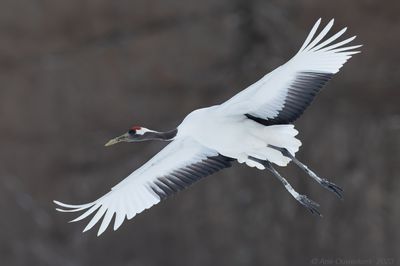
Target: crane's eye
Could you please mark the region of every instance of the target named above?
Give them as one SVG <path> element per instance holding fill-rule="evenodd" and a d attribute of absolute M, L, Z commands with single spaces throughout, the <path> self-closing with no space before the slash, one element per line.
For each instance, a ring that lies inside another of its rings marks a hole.
<path fill-rule="evenodd" d="M 136 130 L 132 129 L 131 128 L 128 132 L 128 134 L 132 135 L 136 134 Z"/>

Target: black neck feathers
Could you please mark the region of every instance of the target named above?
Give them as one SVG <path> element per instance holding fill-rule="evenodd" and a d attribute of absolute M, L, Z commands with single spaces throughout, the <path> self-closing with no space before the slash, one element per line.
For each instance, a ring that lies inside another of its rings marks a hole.
<path fill-rule="evenodd" d="M 173 139 L 177 134 L 178 130 L 176 129 L 173 130 L 165 132 L 155 132 L 157 131 L 146 132 L 143 136 L 143 140 L 161 140 L 168 141 Z"/>

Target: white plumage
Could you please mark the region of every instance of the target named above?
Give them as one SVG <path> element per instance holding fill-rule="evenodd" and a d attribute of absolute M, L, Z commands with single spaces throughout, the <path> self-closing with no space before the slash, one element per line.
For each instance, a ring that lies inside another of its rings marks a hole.
<path fill-rule="evenodd" d="M 218 152 L 206 148 L 189 138 L 174 141 L 168 145 L 160 152 L 149 161 L 111 189 L 112 190 L 102 197 L 91 203 L 82 205 L 70 205 L 59 202 L 55 203 L 67 209 L 57 209 L 58 211 L 71 212 L 86 210 L 81 216 L 73 220 L 73 222 L 81 220 L 85 218 L 97 210 L 96 214 L 91 221 L 86 227 L 84 231 L 91 229 L 101 218 L 106 213 L 98 233 L 99 235 L 105 230 L 114 214 L 116 215 L 114 230 L 118 229 L 125 218 L 130 219 L 144 210 L 149 208 L 160 201 L 160 198 L 150 185 L 158 180 L 156 179 L 162 175 L 168 175 L 176 169 L 183 168 L 194 163 L 200 162 L 207 159 L 207 157 L 218 156 Z"/>
<path fill-rule="evenodd" d="M 126 218 L 129 219 L 156 204 L 168 196 L 217 171 L 230 166 L 234 160 L 261 169 L 266 168 L 282 181 L 288 191 L 302 204 L 312 212 L 319 214 L 316 203 L 297 193 L 283 177 L 272 167 L 271 162 L 282 167 L 293 161 L 324 187 L 340 196 L 341 189 L 329 181 L 320 178 L 294 157 L 302 142 L 295 138 L 298 132 L 292 124 L 304 111 L 322 87 L 343 65 L 356 51 L 362 45 L 344 46 L 356 38 L 352 37 L 340 42 L 334 42 L 347 30 L 345 28 L 323 41 L 333 24 L 332 19 L 318 35 L 316 34 L 321 18 L 314 25 L 301 48 L 293 58 L 238 94 L 222 104 L 193 111 L 182 122 L 175 131 L 164 133 L 137 127 L 132 128 L 129 132 L 111 142 L 159 139 L 174 140 L 149 161 L 115 186 L 105 195 L 93 202 L 81 205 L 71 205 L 53 201 L 60 206 L 57 210 L 64 212 L 73 212 L 84 211 L 82 215 L 72 221 L 78 221 L 95 214 L 84 230 L 89 230 L 102 219 L 98 235 L 104 232 L 115 215 L 114 230 L 118 229 Z"/>

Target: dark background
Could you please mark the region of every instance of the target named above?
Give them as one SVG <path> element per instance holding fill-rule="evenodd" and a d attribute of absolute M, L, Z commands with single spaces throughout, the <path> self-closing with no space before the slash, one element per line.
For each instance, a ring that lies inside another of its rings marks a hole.
<path fill-rule="evenodd" d="M 400 28 L 400 1 L 365 1 L 219 0 L 157 0 L 117 1 L 95 0 L 1 0 L 0 8 L 0 265 L 307 265 L 320 260 L 369 260 L 362 265 L 376 265 L 379 258 L 387 258 L 396 265 L 400 265 L 400 175 L 400 89 Z M 345 200 L 341 202 L 316 184 L 293 165 L 280 170 L 298 190 L 321 204 L 322 219 L 311 215 L 292 198 L 278 181 L 268 173 L 238 165 L 206 179 L 127 222 L 117 232 L 109 231 L 97 239 L 96 229 L 83 234 L 81 232 L 88 220 L 75 224 L 66 223 L 76 215 L 56 213 L 52 200 L 56 199 L 70 203 L 85 203 L 98 198 L 163 147 L 163 143 L 140 143 L 102 147 L 107 140 L 124 132 L 132 125 L 141 125 L 159 130 L 172 129 L 193 109 L 222 102 L 290 58 L 300 47 L 312 25 L 320 16 L 326 24 L 331 17 L 336 18 L 335 31 L 348 26 L 347 36 L 358 35 L 356 43 L 363 43 L 362 54 L 354 56 L 330 83 L 297 123 L 303 145 L 297 156 L 323 177 L 327 177 L 345 189 Z"/>

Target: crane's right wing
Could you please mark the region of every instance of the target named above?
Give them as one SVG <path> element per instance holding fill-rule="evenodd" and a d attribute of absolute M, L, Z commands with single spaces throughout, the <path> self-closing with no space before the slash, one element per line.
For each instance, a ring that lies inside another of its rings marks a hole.
<path fill-rule="evenodd" d="M 240 115 L 244 115 L 265 125 L 282 124 L 286 124 L 294 122 L 306 109 L 323 86 L 334 75 L 353 54 L 360 53 L 354 49 L 358 49 L 361 45 L 351 46 L 343 46 L 354 40 L 355 36 L 344 40 L 340 42 L 334 42 L 347 30 L 345 28 L 323 41 L 322 40 L 327 34 L 333 25 L 332 19 L 323 30 L 314 38 L 321 20 L 320 18 L 313 27 L 298 53 L 290 60 L 285 64 L 279 67 L 246 89 L 237 94 L 227 101 L 218 107 L 225 114 Z"/>
<path fill-rule="evenodd" d="M 64 209 L 56 209 L 59 211 L 68 212 L 86 211 L 72 222 L 81 220 L 95 212 L 95 215 L 83 231 L 91 229 L 104 216 L 97 235 L 100 235 L 105 231 L 115 214 L 114 230 L 118 229 L 126 218 L 129 220 L 142 211 L 149 208 L 168 196 L 177 192 L 187 187 L 198 180 L 222 169 L 231 166 L 232 159 L 221 155 L 216 151 L 206 148 L 190 138 L 174 140 L 150 160 L 118 184 L 113 187 L 111 191 L 95 201 L 87 204 L 79 205 L 72 205 L 54 201 L 58 205 Z"/>

